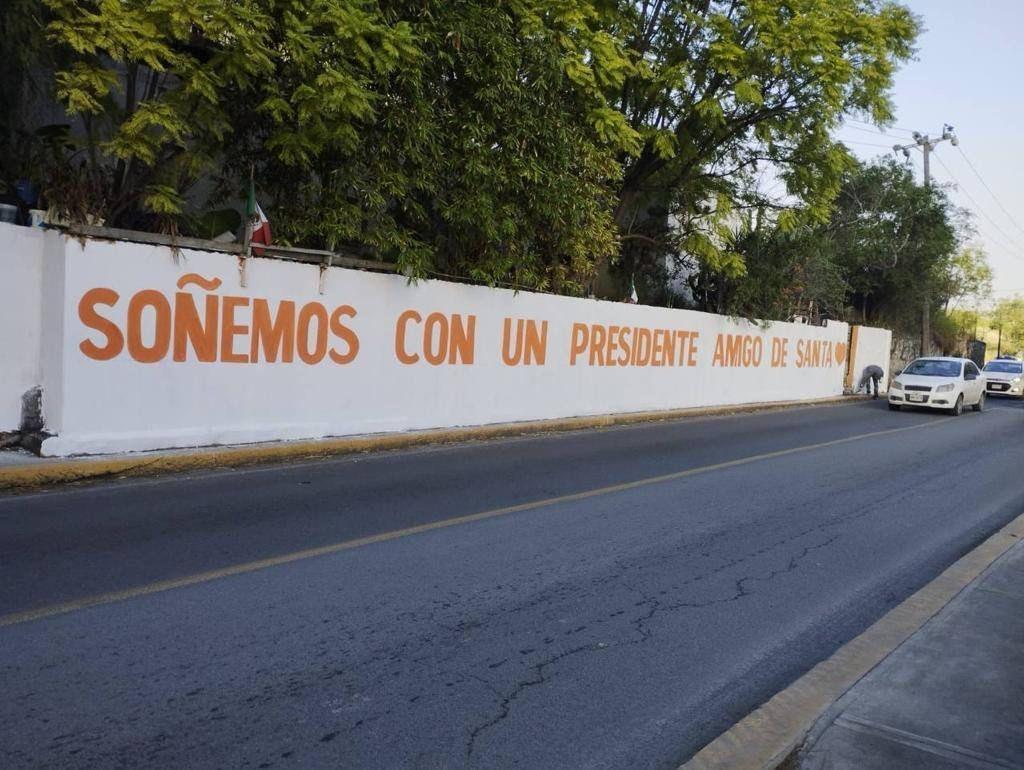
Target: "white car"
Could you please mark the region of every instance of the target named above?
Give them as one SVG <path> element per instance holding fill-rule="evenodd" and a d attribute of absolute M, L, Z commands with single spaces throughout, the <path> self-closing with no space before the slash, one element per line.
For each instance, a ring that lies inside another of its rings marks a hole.
<path fill-rule="evenodd" d="M 889 409 L 898 410 L 903 406 L 910 406 L 946 410 L 958 417 L 968 405 L 978 412 L 983 411 L 986 395 L 986 377 L 970 359 L 943 357 L 928 357 L 914 360 L 891 382 L 888 393 Z"/>
<path fill-rule="evenodd" d="M 987 363 L 983 369 L 986 379 L 986 392 L 990 395 L 1003 395 L 1018 398 L 1024 397 L 1024 365 L 1021 361 L 1010 358 L 998 358 Z"/>

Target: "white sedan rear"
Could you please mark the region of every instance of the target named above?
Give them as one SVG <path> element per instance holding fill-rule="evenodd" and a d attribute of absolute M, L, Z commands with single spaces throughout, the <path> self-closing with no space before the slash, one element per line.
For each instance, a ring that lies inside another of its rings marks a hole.
<path fill-rule="evenodd" d="M 888 395 L 889 408 L 895 410 L 908 406 L 945 410 L 954 415 L 960 415 L 966 407 L 970 406 L 976 411 L 983 411 L 986 395 L 986 377 L 970 359 L 942 357 L 918 358 L 905 368 L 890 384 Z"/>

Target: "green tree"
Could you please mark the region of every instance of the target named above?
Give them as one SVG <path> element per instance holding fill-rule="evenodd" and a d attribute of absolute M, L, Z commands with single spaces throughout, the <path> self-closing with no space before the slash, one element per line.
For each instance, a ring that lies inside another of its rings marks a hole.
<path fill-rule="evenodd" d="M 196 181 L 218 169 L 234 140 L 233 109 L 239 102 L 271 127 L 264 150 L 296 161 L 310 156 L 334 137 L 355 137 L 355 123 L 370 111 L 373 78 L 401 65 L 411 48 L 408 26 L 385 24 L 372 4 L 354 0 L 131 0 L 44 0 L 47 11 L 46 32 L 56 65 L 55 90 L 70 117 L 81 122 L 78 153 L 55 170 L 49 186 L 50 196 L 70 219 L 99 218 L 118 226 L 152 227 L 161 221 L 175 223 L 185 207 L 185 196 Z M 306 80 L 301 84 L 280 83 L 273 78 L 282 59 L 303 63 Z"/>
<path fill-rule="evenodd" d="M 845 175 L 830 220 L 821 230 L 823 244 L 842 271 L 848 286 L 848 300 L 856 317 L 870 323 L 881 322 L 908 332 L 920 328 L 921 308 L 926 297 L 931 297 L 932 307 L 941 310 L 949 299 L 962 291 L 950 275 L 961 240 L 957 212 L 942 189 L 917 185 L 909 168 L 887 160 L 867 165 L 859 165 Z"/>
<path fill-rule="evenodd" d="M 189 227 L 182 214 L 205 198 L 196 183 L 217 174 L 219 196 L 234 199 L 252 169 L 279 235 L 297 244 L 340 248 L 395 261 L 407 275 L 454 274 L 486 282 L 570 292 L 580 292 L 597 265 L 620 255 L 622 271 L 665 270 L 665 255 L 677 255 L 734 278 L 745 270 L 742 254 L 730 246 L 738 212 L 765 204 L 752 190 L 755 176 L 768 164 L 776 169 L 801 207 L 777 215 L 782 232 L 823 221 L 851 159 L 830 135 L 844 114 L 855 111 L 883 124 L 892 117 L 887 96 L 895 67 L 909 56 L 919 25 L 904 7 L 881 0 L 654 0 L 611 2 L 607 0 L 420 0 L 15 0 L 45 9 L 35 16 L 45 28 L 53 89 L 76 124 L 71 160 L 53 165 L 46 189 L 67 217 L 141 228 Z"/>
<path fill-rule="evenodd" d="M 614 254 L 613 184 L 620 174 L 615 152 L 637 147 L 637 137 L 604 102 L 601 89 L 622 80 L 631 65 L 620 47 L 598 24 L 599 18 L 587 2 L 467 2 L 381 3 L 382 12 L 393 28 L 409 28 L 417 50 L 409 63 L 379 77 L 353 132 L 330 129 L 317 134 L 318 143 L 300 154 L 258 153 L 259 146 L 278 147 L 273 125 L 238 114 L 243 137 L 233 158 L 242 165 L 248 157 L 261 157 L 256 176 L 268 185 L 284 237 L 367 253 L 397 262 L 408 275 L 455 274 L 486 282 L 571 292 L 580 290 L 596 259 Z M 289 56 L 278 59 L 272 79 L 284 93 L 301 91 L 320 65 L 320 57 Z M 263 108 L 287 123 L 291 115 L 287 101 L 275 100 Z M 288 143 L 300 143 L 310 127 L 298 120 Z"/>
<path fill-rule="evenodd" d="M 976 306 L 990 299 L 992 293 L 993 273 L 988 263 L 986 254 L 979 246 L 964 246 L 948 262 L 943 279 L 942 293 L 945 298 L 945 309 L 947 313 L 954 311 L 963 303 L 969 303 Z"/>
<path fill-rule="evenodd" d="M 983 251 L 960 244 L 969 233 L 961 211 L 954 207 L 942 189 L 917 185 L 910 170 L 888 159 L 870 164 L 857 164 L 843 175 L 838 195 L 827 222 L 788 229 L 775 222 L 753 225 L 748 221 L 729 245 L 743 257 L 747 270 L 739 277 L 704 267 L 695 274 L 696 295 L 706 309 L 772 319 L 788 318 L 793 315 L 822 316 L 888 326 L 907 333 L 918 331 L 925 296 L 930 297 L 936 321 L 950 334 L 956 325 L 942 324 L 943 315 L 965 301 L 979 302 L 990 293 L 992 275 Z"/>
<path fill-rule="evenodd" d="M 815 228 L 804 226 L 785 231 L 773 226 L 750 226 L 749 220 L 728 243 L 731 250 L 743 257 L 745 270 L 741 276 L 735 276 L 726 271 L 712 271 L 705 268 L 695 272 L 692 282 L 695 297 L 700 298 L 705 309 L 750 318 L 788 320 L 795 316 L 803 316 L 816 322 L 824 318 L 842 318 L 844 314 L 846 285 L 841 271 L 821 248 L 820 234 Z"/>
<path fill-rule="evenodd" d="M 183 215 L 190 203 L 203 203 L 195 184 L 215 173 L 219 198 L 234 199 L 252 171 L 280 236 L 301 245 L 343 248 L 395 261 L 410 276 L 453 273 L 486 282 L 579 292 L 597 260 L 615 253 L 614 189 L 621 172 L 616 153 L 639 152 L 640 137 L 604 97 L 637 69 L 590 0 L 507 0 L 501 3 L 335 0 L 43 0 L 57 95 L 80 128 L 72 158 L 54 167 L 46 189 L 66 217 L 140 228 L 189 227 Z"/>
<path fill-rule="evenodd" d="M 997 303 L 988 318 L 988 326 L 998 334 L 1001 332 L 1001 343 L 1002 351 L 1014 353 L 1024 350 L 1024 299 L 1017 297 L 1001 300 Z"/>
<path fill-rule="evenodd" d="M 205 171 L 213 167 L 216 149 L 230 130 L 222 104 L 226 87 L 244 84 L 265 76 L 270 62 L 267 36 L 270 20 L 255 1 L 225 3 L 214 0 L 126 0 L 44 0 L 49 19 L 46 30 L 56 64 L 55 91 L 71 119 L 81 121 L 80 150 L 73 161 L 54 170 L 49 189 L 51 199 L 72 219 L 101 218 L 114 225 L 143 226 L 182 210 L 184 190 Z"/>
<path fill-rule="evenodd" d="M 615 213 L 623 237 L 622 266 L 626 273 L 638 270 L 640 263 L 679 253 L 696 257 L 709 268 L 735 277 L 744 271 L 744 256 L 728 247 L 730 223 L 737 209 L 764 204 L 752 192 L 754 179 L 768 165 L 773 166 L 802 207 L 779 215 L 779 224 L 785 231 L 801 223 L 823 223 L 852 159 L 831 136 L 845 113 L 857 112 L 883 124 L 892 118 L 889 92 L 896 67 L 911 56 L 920 24 L 907 8 L 891 2 L 872 0 L 702 0 L 632 0 L 618 4 L 621 35 L 639 64 L 637 73 L 626 78 L 621 88 L 608 96 L 645 140 L 639 155 L 622 155 L 624 172 Z"/>
<path fill-rule="evenodd" d="M 42 79 L 33 76 L 33 72 L 43 64 L 46 50 L 45 39 L 38 20 L 41 9 L 41 0 L 6 0 L 0 4 L 0 103 L 4 108 L 0 112 L 0 195 L 18 179 L 36 177 L 40 149 L 26 118 L 33 100 L 44 98 L 50 93 Z"/>

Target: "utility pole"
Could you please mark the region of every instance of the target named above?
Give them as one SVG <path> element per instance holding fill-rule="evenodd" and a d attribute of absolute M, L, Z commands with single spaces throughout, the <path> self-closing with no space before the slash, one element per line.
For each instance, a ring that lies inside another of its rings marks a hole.
<path fill-rule="evenodd" d="M 918 132 L 913 132 L 914 143 L 906 145 L 894 145 L 893 150 L 897 153 L 902 152 L 905 158 L 910 158 L 910 150 L 916 147 L 921 149 L 923 157 L 924 186 L 929 189 L 931 185 L 930 164 L 930 154 L 938 144 L 944 141 L 950 141 L 953 146 L 959 145 L 959 141 L 954 132 L 953 126 L 944 123 L 942 135 L 936 139 L 932 139 L 926 134 L 922 135 Z M 931 347 L 930 318 L 930 297 L 926 288 L 925 296 L 922 309 L 921 338 L 921 356 L 929 355 Z"/>

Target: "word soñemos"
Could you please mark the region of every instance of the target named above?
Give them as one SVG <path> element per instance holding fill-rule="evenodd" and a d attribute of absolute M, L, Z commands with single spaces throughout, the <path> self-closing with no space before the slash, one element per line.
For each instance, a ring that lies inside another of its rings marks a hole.
<path fill-rule="evenodd" d="M 138 291 L 128 299 L 123 328 L 100 309 L 118 307 L 123 299 L 114 289 L 100 287 L 86 291 L 78 304 L 78 314 L 82 324 L 102 335 L 102 340 L 84 339 L 78 347 L 90 359 L 101 361 L 113 359 L 126 351 L 134 361 L 149 364 L 165 360 L 234 363 L 292 363 L 296 357 L 305 364 L 314 365 L 328 358 L 336 364 L 347 364 L 355 359 L 359 350 L 358 336 L 344 321 L 357 315 L 351 305 L 341 305 L 330 311 L 320 302 L 308 302 L 299 306 L 294 301 L 281 300 L 273 310 L 268 300 L 241 296 L 197 295 L 180 290 L 170 298 L 160 291 L 149 289 Z M 179 290 L 193 283 L 211 292 L 221 285 L 220 279 L 207 280 L 195 274 L 187 274 L 177 281 Z M 144 316 L 152 316 L 148 325 Z"/>

